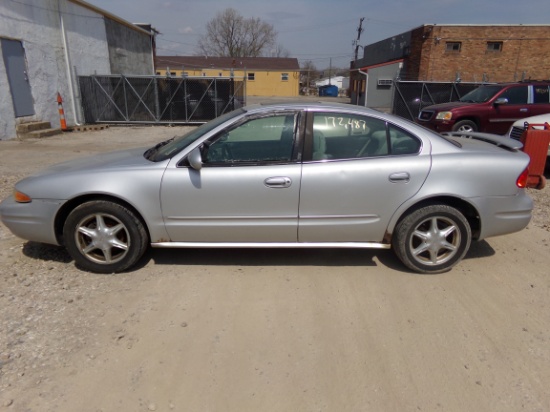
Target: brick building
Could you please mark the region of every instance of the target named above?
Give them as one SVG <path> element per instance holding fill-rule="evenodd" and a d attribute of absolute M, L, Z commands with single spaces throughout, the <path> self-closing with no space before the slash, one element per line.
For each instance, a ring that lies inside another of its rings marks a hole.
<path fill-rule="evenodd" d="M 518 81 L 524 79 L 550 79 L 550 25 L 423 25 L 423 26 L 364 47 L 362 58 L 351 62 L 351 91 L 352 103 L 377 107 L 385 106 L 390 92 L 393 79 L 428 81 L 499 82 Z"/>

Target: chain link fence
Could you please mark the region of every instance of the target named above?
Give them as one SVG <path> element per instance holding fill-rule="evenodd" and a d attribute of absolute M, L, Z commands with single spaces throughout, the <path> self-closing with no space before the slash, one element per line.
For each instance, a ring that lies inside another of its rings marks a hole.
<path fill-rule="evenodd" d="M 439 82 L 399 81 L 395 81 L 394 85 L 393 108 L 392 113 L 410 120 L 416 119 L 423 108 L 434 104 L 450 102 L 458 100 L 467 93 L 485 83 Z"/>
<path fill-rule="evenodd" d="M 246 104 L 245 80 L 232 78 L 184 77 L 178 78 L 159 76 L 125 76 L 119 75 L 95 76 L 79 76 L 80 92 L 84 119 L 87 124 L 102 123 L 152 123 L 183 124 L 204 123 L 234 109 L 241 107 Z"/>

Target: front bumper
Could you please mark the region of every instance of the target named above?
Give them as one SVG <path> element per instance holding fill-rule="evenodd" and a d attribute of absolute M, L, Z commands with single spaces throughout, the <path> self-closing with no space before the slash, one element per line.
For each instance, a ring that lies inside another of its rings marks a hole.
<path fill-rule="evenodd" d="M 455 122 L 445 121 L 423 121 L 418 119 L 417 118 L 416 123 L 427 128 L 435 131 L 439 133 L 442 132 L 449 132 L 454 130 L 452 130 L 454 123 Z"/>
<path fill-rule="evenodd" d="M 19 203 L 15 202 L 14 197 L 10 196 L 0 203 L 0 219 L 5 226 L 15 235 L 23 239 L 43 243 L 59 245 L 55 234 L 54 223 L 56 214 L 63 203 L 63 200 L 56 200 L 34 199 L 29 203 Z"/>

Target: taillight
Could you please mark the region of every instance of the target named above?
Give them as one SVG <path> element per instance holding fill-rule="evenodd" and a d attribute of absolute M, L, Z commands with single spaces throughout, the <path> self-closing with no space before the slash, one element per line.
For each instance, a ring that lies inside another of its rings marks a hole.
<path fill-rule="evenodd" d="M 516 185 L 520 188 L 526 188 L 529 175 L 529 170 L 527 167 L 520 175 L 517 180 L 516 183 Z"/>

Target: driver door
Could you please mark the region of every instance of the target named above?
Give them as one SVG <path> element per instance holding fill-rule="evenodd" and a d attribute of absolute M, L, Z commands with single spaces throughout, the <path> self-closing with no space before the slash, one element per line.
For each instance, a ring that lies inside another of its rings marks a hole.
<path fill-rule="evenodd" d="M 248 118 L 236 126 L 222 132 L 203 144 L 201 150 L 202 168 L 196 171 L 186 163 L 166 168 L 160 194 L 166 228 L 173 242 L 297 242 L 298 211 L 301 171 L 301 164 L 297 161 L 296 138 L 298 126 L 299 112 L 287 112 Z"/>

